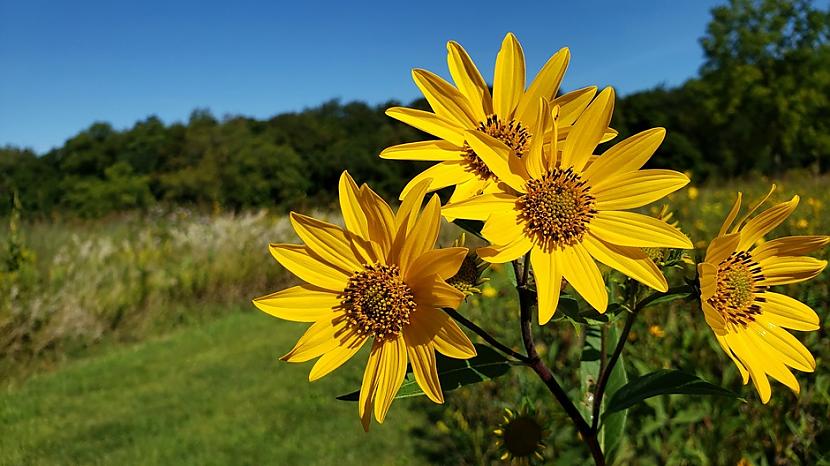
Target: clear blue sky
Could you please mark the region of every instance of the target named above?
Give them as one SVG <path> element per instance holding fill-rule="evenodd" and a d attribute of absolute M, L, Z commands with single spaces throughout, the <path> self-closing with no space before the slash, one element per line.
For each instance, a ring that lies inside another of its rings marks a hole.
<path fill-rule="evenodd" d="M 612 1 L 478 2 L 424 1 L 393 2 L 313 1 L 228 2 L 188 1 L 84 1 L 0 0 L 0 145 L 11 144 L 46 151 L 96 121 L 108 121 L 121 130 L 154 113 L 167 122 L 185 120 L 194 107 L 208 107 L 215 115 L 240 114 L 261 118 L 287 111 L 297 111 L 333 98 L 381 103 L 391 98 L 407 102 L 419 95 L 408 73 L 412 67 L 424 67 L 447 77 L 445 41 L 452 39 L 464 45 L 487 79 L 491 81 L 494 58 L 504 33 L 512 30 L 523 44 L 531 77 L 559 47 L 569 46 L 573 55 L 564 86 L 571 89 L 591 84 L 614 85 L 620 95 L 662 84 L 675 85 L 696 74 L 703 58 L 698 40 L 704 32 L 712 6 L 723 2 L 710 0 L 616 2 Z"/>

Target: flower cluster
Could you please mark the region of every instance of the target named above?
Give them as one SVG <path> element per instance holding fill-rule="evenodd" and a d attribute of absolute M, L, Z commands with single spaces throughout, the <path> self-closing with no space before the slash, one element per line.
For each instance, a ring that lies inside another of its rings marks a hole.
<path fill-rule="evenodd" d="M 313 324 L 283 360 L 298 363 L 317 358 L 308 378 L 314 381 L 339 367 L 367 344 L 371 346 L 359 395 L 359 415 L 366 430 L 373 415 L 381 423 L 409 370 L 423 393 L 438 404 L 444 400 L 435 352 L 460 360 L 476 356 L 476 349 L 456 322 L 475 330 L 456 310 L 469 292 L 477 290 L 485 264 L 519 263 L 526 279 L 519 286 L 532 295 L 539 323 L 545 325 L 555 316 L 565 284 L 601 315 L 609 308 L 609 296 L 600 266 L 612 269 L 655 291 L 654 298 L 670 289 L 663 270 L 691 261 L 681 250 L 694 248 L 691 240 L 671 220 L 666 208 L 658 219 L 636 211 L 688 185 L 686 174 L 667 169 L 645 168 L 665 138 L 664 128 L 652 128 L 611 144 L 617 133 L 609 127 L 615 103 L 614 89 L 590 86 L 559 96 L 559 88 L 570 59 L 568 48 L 555 53 L 526 87 L 524 54 L 516 36 L 507 34 L 497 55 L 491 89 L 464 49 L 454 41 L 447 44 L 449 72 L 454 85 L 426 70 L 415 69 L 412 77 L 433 111 L 394 107 L 387 114 L 436 138 L 386 148 L 381 158 L 438 162 L 411 180 L 403 189 L 396 211 L 366 185 L 360 186 L 344 171 L 338 188 L 344 227 L 292 213 L 291 222 L 303 245 L 271 244 L 273 258 L 305 283 L 253 300 L 256 307 L 279 318 Z M 800 386 L 789 370 L 814 371 L 815 360 L 804 346 L 784 329 L 817 330 L 820 318 L 807 306 L 770 288 L 813 278 L 825 268 L 827 262 L 804 256 L 830 243 L 828 236 L 787 237 L 765 242 L 760 240 L 793 213 L 798 197 L 752 216 L 766 198 L 736 222 L 741 202 L 740 194 L 718 236 L 710 244 L 690 288 L 699 292 L 700 313 L 747 383 L 751 378 L 764 404 L 770 399 L 769 375 L 797 392 Z M 487 243 L 473 251 L 463 246 L 435 249 L 442 217 L 450 221 L 470 220 L 484 223 L 476 232 Z M 528 354 L 516 356 L 546 379 L 539 358 L 529 345 Z M 449 187 L 454 189 L 446 205 L 435 194 L 423 205 L 428 193 Z M 506 443 L 509 437 L 513 421 L 503 430 Z M 659 325 L 651 334 L 663 336 Z"/>

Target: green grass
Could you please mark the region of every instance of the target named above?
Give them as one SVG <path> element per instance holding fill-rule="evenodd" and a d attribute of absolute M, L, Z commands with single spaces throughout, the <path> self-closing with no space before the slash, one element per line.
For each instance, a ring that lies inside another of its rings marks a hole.
<path fill-rule="evenodd" d="M 408 430 L 422 420 L 411 408 L 413 403 L 397 402 L 383 426 L 374 424 L 368 435 L 360 427 L 356 404 L 337 401 L 333 397 L 358 387 L 364 357 L 359 357 L 330 376 L 310 385 L 307 380 L 308 364 L 286 364 L 276 358 L 291 347 L 305 326 L 283 322 L 259 313 L 235 313 L 208 324 L 186 328 L 136 345 L 115 347 L 69 363 L 54 372 L 38 375 L 0 395 L 0 464 L 298 464 L 417 464 Z"/>

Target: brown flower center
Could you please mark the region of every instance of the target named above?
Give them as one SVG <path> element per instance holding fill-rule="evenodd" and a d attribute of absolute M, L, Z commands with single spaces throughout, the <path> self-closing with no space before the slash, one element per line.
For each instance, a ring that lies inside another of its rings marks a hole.
<path fill-rule="evenodd" d="M 759 303 L 766 301 L 762 294 L 768 288 L 757 284 L 764 279 L 760 265 L 745 251 L 740 251 L 732 254 L 720 264 L 718 269 L 716 291 L 714 295 L 708 299 L 709 304 L 721 313 L 725 320 L 734 324 L 744 325 L 755 320 L 754 316 L 761 313 Z"/>
<path fill-rule="evenodd" d="M 379 339 L 390 339 L 396 337 L 410 321 L 410 316 L 416 309 L 413 292 L 409 286 L 403 282 L 398 266 L 377 264 L 367 266 L 365 270 L 352 275 L 342 295 L 341 307 L 346 311 L 346 317 L 350 325 L 360 334 L 370 334 Z"/>
<path fill-rule="evenodd" d="M 503 440 L 504 448 L 514 456 L 520 458 L 530 456 L 538 450 L 539 446 L 543 439 L 543 429 L 537 420 L 530 416 L 521 416 L 511 420 L 504 426 Z"/>
<path fill-rule="evenodd" d="M 478 130 L 502 142 L 507 146 L 520 158 L 528 151 L 530 142 L 531 135 L 525 127 L 517 120 L 512 120 L 506 123 L 502 122 L 496 115 L 491 115 L 487 117 L 486 121 L 479 124 Z M 464 148 L 464 156 L 466 163 L 466 169 L 474 173 L 483 180 L 497 179 L 484 162 L 465 141 Z"/>
<path fill-rule="evenodd" d="M 582 178 L 570 168 L 563 170 L 558 168 L 546 174 L 542 179 L 530 179 L 526 185 L 526 194 L 517 199 L 517 207 L 520 212 L 519 216 L 525 223 L 525 232 L 545 249 L 572 245 L 580 241 L 588 228 L 588 224 L 597 212 L 595 208 L 595 199 L 590 193 L 590 188 Z"/>

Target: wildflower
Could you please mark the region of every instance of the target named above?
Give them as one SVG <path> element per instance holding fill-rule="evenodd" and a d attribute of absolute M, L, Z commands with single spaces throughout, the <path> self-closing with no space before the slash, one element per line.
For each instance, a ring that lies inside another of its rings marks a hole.
<path fill-rule="evenodd" d="M 542 99 L 536 132 L 545 136 L 537 138 L 525 157 L 519 158 L 502 142 L 483 133 L 467 131 L 468 141 L 502 182 L 496 191 L 446 205 L 442 212 L 448 217 L 486 221 L 481 233 L 492 244 L 476 252 L 486 261 L 496 263 L 510 262 L 529 252 L 538 294 L 539 320 L 543 324 L 551 320 L 558 303 L 562 277 L 599 312 L 605 312 L 608 302 L 608 295 L 595 259 L 655 289 L 665 291 L 668 284 L 660 270 L 641 248 L 652 247 L 691 248 L 691 243 L 683 233 L 659 219 L 624 210 L 647 205 L 686 185 L 689 181 L 683 173 L 667 170 L 640 170 L 663 140 L 666 131 L 661 128 L 647 130 L 615 145 L 587 166 L 594 150 L 602 139 L 613 111 L 614 93 L 610 87 L 601 92 L 571 129 L 561 147 L 558 141 L 558 107 L 551 108 Z"/>
<path fill-rule="evenodd" d="M 658 338 L 661 338 L 665 336 L 665 332 L 663 328 L 659 325 L 654 324 L 656 325 L 653 325 L 649 326 L 648 330 L 651 335 Z"/>
<path fill-rule="evenodd" d="M 467 296 L 482 292 L 479 287 L 490 279 L 482 278 L 482 274 L 486 269 L 488 264 L 479 257 L 473 251 L 469 251 L 465 257 L 457 273 L 448 279 L 447 283 L 462 292 Z M 464 247 L 466 242 L 466 236 L 462 233 L 461 237 L 453 243 L 453 247 Z"/>
<path fill-rule="evenodd" d="M 799 341 L 784 329 L 807 331 L 819 329 L 819 317 L 810 307 L 785 295 L 769 291 L 771 286 L 802 282 L 818 275 L 828 262 L 803 256 L 830 243 L 829 236 L 794 236 L 778 238 L 756 246 L 757 241 L 783 222 L 796 208 L 800 197 L 795 196 L 789 201 L 773 206 L 750 220 L 752 213 L 771 195 L 772 191 L 730 230 L 741 205 L 740 192 L 718 235 L 709 245 L 704 262 L 698 265 L 701 293 L 701 303 L 705 318 L 721 347 L 737 366 L 746 385 L 751 377 L 763 403 L 767 403 L 772 395 L 768 375 L 787 386 L 797 394 L 801 388 L 789 368 L 811 373 L 815 368 L 815 359 Z"/>
<path fill-rule="evenodd" d="M 699 195 L 699 191 L 696 187 L 692 186 L 688 188 L 687 193 L 689 199 L 693 201 L 697 199 Z"/>
<path fill-rule="evenodd" d="M 533 143 L 540 99 L 546 99 L 561 107 L 559 135 L 562 139 L 596 94 L 597 87 L 587 87 L 556 97 L 570 58 L 569 50 L 564 48 L 555 53 L 542 68 L 529 87 L 525 88 L 525 61 L 523 51 L 517 39 L 511 32 L 504 39 L 496 60 L 492 97 L 485 81 L 465 50 L 456 42 L 448 41 L 448 65 L 455 87 L 429 71 L 418 69 L 413 70 L 413 79 L 434 111 L 428 112 L 408 108 L 394 107 L 387 110 L 387 115 L 435 136 L 439 139 L 397 145 L 385 149 L 380 156 L 387 159 L 434 161 L 438 163 L 412 179 L 402 192 L 402 196 L 423 180 L 431 178 L 430 192 L 448 186 L 456 186 L 451 201 L 463 200 L 478 193 L 495 191 L 499 176 L 486 164 L 465 133 L 470 130 L 499 140 L 519 157 L 526 155 Z M 602 140 L 610 140 L 617 132 L 605 127 Z"/>
<path fill-rule="evenodd" d="M 540 416 L 534 410 L 524 409 L 519 413 L 506 408 L 502 424 L 493 432 L 497 437 L 496 445 L 502 452 L 500 459 L 518 465 L 525 465 L 544 461 L 543 453 L 546 447 L 544 440 L 548 433 Z"/>
<path fill-rule="evenodd" d="M 493 287 L 488 285 L 485 285 L 482 289 L 482 295 L 487 298 L 492 298 L 497 296 L 498 295 L 498 291 Z"/>
<path fill-rule="evenodd" d="M 270 251 L 279 263 L 306 283 L 255 299 L 254 304 L 266 313 L 288 320 L 313 323 L 291 351 L 281 358 L 289 362 L 303 362 L 319 357 L 310 372 L 309 380 L 314 381 L 333 371 L 349 359 L 370 339 L 372 346 L 359 395 L 359 412 L 364 429 L 368 430 L 372 412 L 378 422 L 382 422 L 405 376 L 408 361 L 417 382 L 431 400 L 440 404 L 444 400 L 437 373 L 435 351 L 454 358 L 467 359 L 476 354 L 472 343 L 440 307 L 458 307 L 464 297 L 463 293 L 448 285 L 444 280 L 457 272 L 467 252 L 466 248 L 433 249 L 440 227 L 440 201 L 434 195 L 419 215 L 428 183 L 421 183 L 407 195 L 396 213 L 366 185 L 359 188 L 345 171 L 340 180 L 339 198 L 346 229 L 292 212 L 291 219 L 294 229 L 305 245 L 271 244 Z"/>

